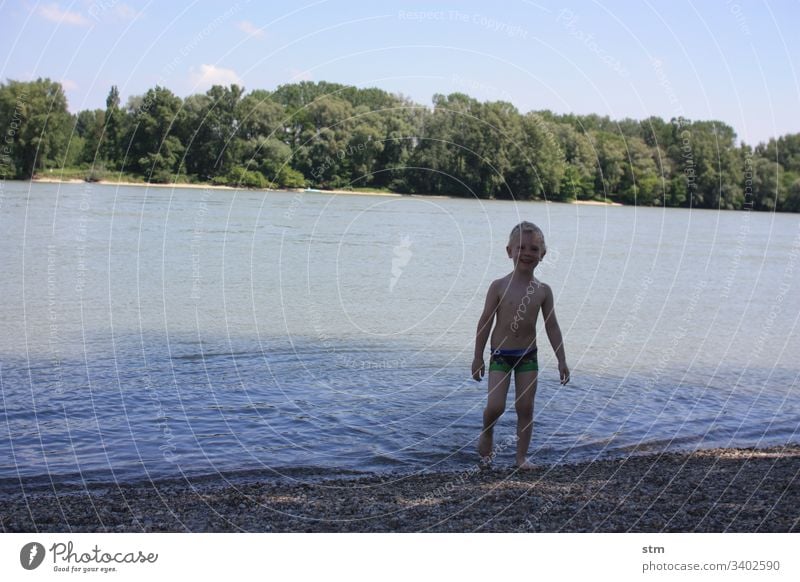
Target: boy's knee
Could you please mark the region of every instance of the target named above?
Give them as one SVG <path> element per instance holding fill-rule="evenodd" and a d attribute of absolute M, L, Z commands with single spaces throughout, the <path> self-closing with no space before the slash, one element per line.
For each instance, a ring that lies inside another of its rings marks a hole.
<path fill-rule="evenodd" d="M 503 414 L 505 410 L 505 406 L 499 405 L 490 405 L 486 407 L 485 412 L 486 415 L 491 418 L 499 418 Z"/>
<path fill-rule="evenodd" d="M 516 403 L 515 408 L 516 412 L 519 418 L 524 419 L 531 419 L 533 416 L 533 406 L 529 404 L 524 404 Z"/>

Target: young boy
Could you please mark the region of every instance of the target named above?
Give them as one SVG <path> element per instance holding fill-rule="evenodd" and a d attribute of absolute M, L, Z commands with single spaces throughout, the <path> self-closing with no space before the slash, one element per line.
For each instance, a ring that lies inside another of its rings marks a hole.
<path fill-rule="evenodd" d="M 533 468 L 526 458 L 532 435 L 533 402 L 537 386 L 538 367 L 537 354 L 536 325 L 538 314 L 541 308 L 548 338 L 557 358 L 561 385 L 567 384 L 570 375 L 566 360 L 561 332 L 555 315 L 553 294 L 549 286 L 534 278 L 533 271 L 546 254 L 544 235 L 535 224 L 523 221 L 512 229 L 506 250 L 514 265 L 513 272 L 500 279 L 493 281 L 488 290 L 484 309 L 478 324 L 474 359 L 472 365 L 472 377 L 478 382 L 485 374 L 483 353 L 491 331 L 491 356 L 488 381 L 488 403 L 483 414 L 483 430 L 479 438 L 478 451 L 484 463 L 492 461 L 493 433 L 494 425 L 504 412 L 512 371 L 515 375 L 515 405 L 517 416 L 517 438 L 516 465 L 521 469 Z"/>

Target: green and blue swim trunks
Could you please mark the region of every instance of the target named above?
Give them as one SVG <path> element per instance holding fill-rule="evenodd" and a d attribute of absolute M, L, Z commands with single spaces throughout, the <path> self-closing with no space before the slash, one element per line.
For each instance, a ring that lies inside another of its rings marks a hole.
<path fill-rule="evenodd" d="M 537 348 L 525 348 L 521 349 L 493 349 L 491 353 L 489 371 L 499 371 L 507 374 L 512 371 L 521 372 L 525 372 L 538 371 L 538 367 Z"/>

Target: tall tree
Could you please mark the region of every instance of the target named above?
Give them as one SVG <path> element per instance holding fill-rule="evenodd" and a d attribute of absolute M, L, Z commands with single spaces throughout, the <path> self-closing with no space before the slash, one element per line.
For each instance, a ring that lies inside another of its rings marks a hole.
<path fill-rule="evenodd" d="M 83 140 L 83 150 L 80 157 L 80 162 L 92 164 L 102 160 L 101 144 L 105 136 L 106 122 L 106 112 L 100 108 L 96 110 L 86 110 L 79 112 L 75 125 L 75 133 L 77 137 Z"/>
<path fill-rule="evenodd" d="M 627 162 L 625 143 L 621 136 L 605 131 L 597 131 L 592 134 L 597 162 L 595 184 L 596 192 L 602 192 L 604 197 L 615 200 L 619 198 L 621 184 Z"/>
<path fill-rule="evenodd" d="M 372 177 L 373 183 L 379 187 L 386 187 L 405 192 L 405 180 L 408 174 L 407 167 L 415 146 L 418 142 L 422 131 L 422 120 L 426 110 L 406 98 L 396 97 L 391 106 L 381 111 L 383 133 L 382 137 L 383 147 L 376 155 L 376 165 L 378 170 Z"/>
<path fill-rule="evenodd" d="M 72 118 L 67 109 L 67 100 L 60 83 L 41 78 L 31 82 L 10 81 L 0 85 L 0 116 L 3 139 L 2 150 L 8 174 L 18 178 L 28 179 L 45 170 L 63 165 L 70 133 L 73 124 Z"/>
<path fill-rule="evenodd" d="M 559 140 L 554 123 L 547 121 L 545 117 L 535 112 L 531 112 L 521 117 L 516 117 L 518 129 L 511 130 L 513 135 L 519 135 L 515 142 L 518 146 L 513 153 L 513 169 L 510 182 L 519 199 L 534 198 L 538 199 L 559 200 L 577 197 L 570 188 L 562 188 L 566 170 L 566 160 L 563 147 Z"/>
<path fill-rule="evenodd" d="M 99 143 L 97 159 L 104 161 L 110 166 L 117 167 L 120 165 L 123 158 L 122 149 L 122 140 L 125 129 L 124 126 L 124 114 L 120 108 L 120 97 L 118 88 L 115 84 L 110 90 L 106 100 L 106 107 L 104 119 L 105 124 L 103 132 Z"/>
<path fill-rule="evenodd" d="M 129 127 L 124 140 L 128 154 L 123 164 L 125 169 L 142 174 L 150 180 L 158 182 L 171 181 L 179 170 L 184 147 L 174 129 L 181 126 L 185 113 L 182 107 L 182 100 L 165 88 L 157 86 L 147 92 L 142 99 L 132 99 L 128 106 Z"/>
<path fill-rule="evenodd" d="M 235 138 L 239 122 L 239 103 L 245 90 L 233 83 L 230 87 L 215 85 L 206 93 L 204 99 L 193 100 L 191 108 L 187 108 L 187 114 L 182 121 L 184 126 L 188 120 L 192 127 L 191 135 L 186 138 L 187 131 L 178 132 L 183 136 L 187 150 L 185 156 L 186 171 L 191 174 L 196 174 L 206 179 L 227 173 L 237 160 L 237 150 L 238 142 Z"/>
<path fill-rule="evenodd" d="M 353 107 L 349 102 L 337 97 L 326 95 L 315 100 L 295 116 L 302 121 L 303 128 L 300 138 L 300 144 L 294 149 L 297 169 L 301 171 L 312 184 L 319 187 L 341 187 L 350 184 L 352 156 L 347 147 L 353 124 Z"/>
<path fill-rule="evenodd" d="M 653 155 L 653 151 L 640 137 L 626 137 L 625 142 L 628 160 L 623 169 L 623 174 L 620 185 L 620 192 L 623 202 L 631 204 L 644 205 L 652 205 L 656 198 L 660 198 L 658 190 L 659 184 L 659 175 Z"/>

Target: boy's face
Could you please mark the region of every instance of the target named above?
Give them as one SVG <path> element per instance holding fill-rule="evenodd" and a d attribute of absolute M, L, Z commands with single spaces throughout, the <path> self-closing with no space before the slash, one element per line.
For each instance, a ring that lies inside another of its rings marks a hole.
<path fill-rule="evenodd" d="M 532 272 L 542 259 L 546 252 L 545 246 L 543 238 L 540 234 L 528 231 L 523 233 L 511 239 L 507 248 L 508 255 L 513 261 L 515 269 L 519 268 Z"/>

